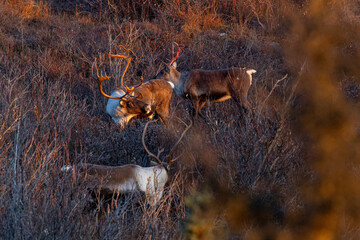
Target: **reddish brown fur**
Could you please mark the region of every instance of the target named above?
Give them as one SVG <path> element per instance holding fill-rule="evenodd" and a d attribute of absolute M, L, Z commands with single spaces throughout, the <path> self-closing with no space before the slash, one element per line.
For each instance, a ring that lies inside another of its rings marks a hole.
<path fill-rule="evenodd" d="M 135 174 L 135 170 L 138 166 L 130 164 L 129 165 L 119 166 L 110 166 L 91 164 L 88 163 L 78 164 L 79 171 L 85 176 L 91 178 L 91 180 L 98 181 L 104 181 L 101 183 L 108 185 L 114 185 L 123 183 L 134 176 Z"/>
<path fill-rule="evenodd" d="M 195 109 L 195 117 L 207 101 L 220 102 L 232 98 L 238 103 L 238 105 L 246 109 L 250 107 L 247 97 L 248 91 L 251 85 L 251 79 L 247 73 L 245 68 L 230 68 L 232 69 L 218 70 L 195 70 L 191 71 L 184 84 L 184 93 L 187 98 L 190 98 Z"/>
<path fill-rule="evenodd" d="M 161 79 L 155 79 L 147 82 L 143 84 L 134 90 L 131 95 L 135 96 L 126 100 L 128 101 L 120 101 L 121 106 L 126 108 L 128 114 L 136 114 L 141 118 L 147 117 L 153 113 L 158 114 L 161 119 L 165 124 L 167 120 L 169 113 L 169 108 L 172 92 L 172 88 L 170 84 L 166 81 Z M 146 113 L 144 116 L 144 108 L 146 105 L 151 106 L 151 113 Z"/>

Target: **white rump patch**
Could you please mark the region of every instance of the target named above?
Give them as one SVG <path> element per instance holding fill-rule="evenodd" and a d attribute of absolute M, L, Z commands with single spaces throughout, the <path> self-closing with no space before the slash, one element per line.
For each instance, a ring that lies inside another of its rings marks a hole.
<path fill-rule="evenodd" d="M 245 72 L 249 75 L 250 81 L 250 86 L 252 83 L 252 74 L 257 72 L 255 71 L 257 70 L 251 69 L 250 69 Z"/>
<path fill-rule="evenodd" d="M 246 71 L 249 76 L 250 74 L 250 76 L 254 73 L 256 73 L 256 70 L 252 69 L 250 69 Z"/>
<path fill-rule="evenodd" d="M 174 83 L 173 83 L 170 81 L 167 82 L 171 85 L 171 86 L 173 90 L 175 86 Z"/>
<path fill-rule="evenodd" d="M 74 168 L 72 166 L 66 165 L 62 167 L 61 170 L 61 171 L 66 172 L 68 172 L 72 170 Z"/>

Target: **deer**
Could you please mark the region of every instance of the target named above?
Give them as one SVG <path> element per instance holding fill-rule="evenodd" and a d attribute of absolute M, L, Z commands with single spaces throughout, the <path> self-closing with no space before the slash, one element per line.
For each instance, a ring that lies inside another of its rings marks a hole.
<path fill-rule="evenodd" d="M 127 62 L 125 69 L 121 77 L 121 88 L 115 90 L 109 95 L 103 91 L 103 82 L 111 78 L 106 73 L 100 72 L 97 66 L 96 58 L 92 65 L 92 69 L 91 73 L 93 78 L 98 81 L 99 90 L 102 95 L 109 99 L 106 107 L 106 111 L 112 118 L 115 123 L 119 124 L 121 129 L 124 129 L 127 124 L 132 120 L 148 118 L 151 120 L 155 117 L 159 117 L 162 123 L 166 126 L 169 115 L 169 107 L 174 85 L 171 83 L 162 79 L 153 79 L 146 82 L 143 81 L 139 84 L 130 88 L 124 84 L 124 77 L 132 59 L 128 51 L 124 46 L 120 46 L 128 55 L 122 55 L 108 54 L 109 57 L 121 58 L 126 60 Z M 94 68 L 96 71 L 96 76 L 94 73 Z"/>
<path fill-rule="evenodd" d="M 177 63 L 176 61 L 182 49 L 181 48 L 176 42 L 175 44 L 178 48 L 176 55 L 176 56 L 172 57 L 171 61 L 169 63 L 165 63 L 165 67 L 158 72 L 159 73 L 152 78 L 155 79 L 162 79 L 168 81 L 172 86 L 176 94 L 182 98 L 185 98 L 184 91 L 184 85 L 188 72 L 185 72 L 181 73 L 176 69 L 177 67 Z"/>
<path fill-rule="evenodd" d="M 177 65 L 175 61 L 180 53 L 181 49 L 179 46 L 176 58 L 173 58 L 171 62 L 164 67 L 155 77 L 164 79 L 174 84 L 174 90 L 177 95 L 185 99 L 190 99 L 194 110 L 193 113 L 195 119 L 198 115 L 203 116 L 200 112 L 201 108 L 205 105 L 206 102 L 222 102 L 232 98 L 242 110 L 247 111 L 250 107 L 250 105 L 247 98 L 249 89 L 252 84 L 252 74 L 256 73 L 256 70 L 244 68 L 231 68 L 216 70 L 205 70 L 197 69 L 182 73 L 176 70 Z"/>
<path fill-rule="evenodd" d="M 184 84 L 184 93 L 185 97 L 191 100 L 195 113 L 194 112 L 195 118 L 200 115 L 200 111 L 207 101 L 214 102 L 222 102 L 231 98 L 234 99 L 238 106 L 246 112 L 250 107 L 250 105 L 247 98 L 249 89 L 252 83 L 252 74 L 257 72 L 253 69 L 239 68 L 228 68 L 230 69 L 216 70 L 201 70 L 199 69 L 191 71 Z"/>
<path fill-rule="evenodd" d="M 167 156 L 167 162 L 160 160 L 160 155 L 165 149 L 158 149 L 158 154 L 156 155 L 149 151 L 145 142 L 145 136 L 147 131 L 148 125 L 157 120 L 153 120 L 146 123 L 142 135 L 142 143 L 143 147 L 149 156 L 157 161 L 151 161 L 152 167 L 144 167 L 134 164 L 130 164 L 119 166 L 109 166 L 86 163 L 80 163 L 74 166 L 65 165 L 61 169 L 62 172 L 71 172 L 74 174 L 86 179 L 99 186 L 101 191 L 104 193 L 118 194 L 139 192 L 143 192 L 148 200 L 148 203 L 153 206 L 157 204 L 161 198 L 163 194 L 165 184 L 170 180 L 170 170 L 172 165 L 181 155 L 173 159 L 173 154 L 176 148 L 182 140 L 186 133 L 192 127 L 192 122 L 188 125 L 186 127 L 179 138 L 173 146 Z"/>

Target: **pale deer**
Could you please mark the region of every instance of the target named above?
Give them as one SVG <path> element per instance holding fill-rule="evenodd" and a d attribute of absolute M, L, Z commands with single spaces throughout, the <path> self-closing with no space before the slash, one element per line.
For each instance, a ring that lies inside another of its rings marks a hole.
<path fill-rule="evenodd" d="M 172 82 L 174 85 L 174 89 L 179 97 L 190 99 L 194 108 L 194 115 L 196 118 L 207 101 L 216 102 L 221 102 L 233 98 L 240 108 L 247 110 L 251 107 L 247 98 L 249 89 L 252 83 L 252 74 L 257 72 L 253 69 L 239 68 L 233 68 L 218 70 L 201 70 L 199 69 L 188 72 L 181 73 L 176 69 L 177 65 L 175 61 L 178 57 L 181 50 L 179 46 L 177 56 L 156 75 L 156 78 L 160 78 Z"/>
<path fill-rule="evenodd" d="M 122 129 L 132 120 L 144 118 L 152 119 L 157 115 L 165 125 L 166 125 L 169 114 L 169 108 L 172 92 L 173 85 L 167 81 L 160 79 L 154 79 L 143 83 L 143 81 L 137 86 L 130 88 L 124 84 L 124 76 L 132 59 L 129 55 L 129 52 L 123 46 L 119 46 L 127 52 L 127 56 L 108 54 L 111 57 L 123 58 L 127 60 L 127 65 L 121 77 L 121 85 L 122 89 L 118 89 L 112 92 L 110 96 L 103 92 L 102 86 L 102 82 L 111 78 L 105 74 L 99 73 L 99 71 L 95 60 L 92 66 L 92 77 L 97 80 L 99 85 L 99 89 L 102 95 L 109 98 L 106 109 L 107 113 L 111 116 L 115 123 L 119 124 Z M 94 73 L 94 69 L 96 69 L 96 77 Z"/>
<path fill-rule="evenodd" d="M 158 151 L 157 156 L 149 151 L 145 143 L 145 136 L 149 123 L 154 122 L 154 120 L 146 123 L 142 136 L 142 143 L 145 150 L 150 157 L 154 158 L 157 162 L 152 161 L 153 167 L 142 167 L 138 165 L 131 164 L 120 166 L 109 166 L 84 163 L 77 164 L 75 167 L 66 165 L 61 168 L 61 171 L 66 172 L 70 172 L 86 179 L 93 184 L 98 185 L 103 192 L 107 193 L 118 194 L 136 192 L 144 192 L 149 202 L 149 204 L 154 205 L 161 199 L 165 185 L 168 181 L 170 177 L 169 173 L 170 167 L 178 158 L 171 158 L 174 151 L 192 125 L 192 121 L 185 129 L 168 154 L 168 161 L 166 162 L 160 160 L 160 155 L 163 151 L 163 149 Z"/>

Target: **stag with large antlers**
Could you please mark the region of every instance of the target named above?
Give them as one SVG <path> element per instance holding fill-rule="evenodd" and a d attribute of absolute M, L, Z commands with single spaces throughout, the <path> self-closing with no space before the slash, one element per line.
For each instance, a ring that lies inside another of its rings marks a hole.
<path fill-rule="evenodd" d="M 146 123 L 142 137 L 142 143 L 144 148 L 148 155 L 158 161 L 151 167 L 142 167 L 138 165 L 131 164 L 120 166 L 108 166 L 85 163 L 77 164 L 76 167 L 70 166 L 63 166 L 61 170 L 64 172 L 72 172 L 75 174 L 79 174 L 81 177 L 86 178 L 100 187 L 103 193 L 107 193 L 116 194 L 132 192 L 142 192 L 146 194 L 149 204 L 154 205 L 161 199 L 165 185 L 169 179 L 170 166 L 175 162 L 177 158 L 172 158 L 174 151 L 192 125 L 192 123 L 187 126 L 168 154 L 168 161 L 166 162 L 160 160 L 160 154 L 164 151 L 159 149 L 157 156 L 149 151 L 145 143 L 145 137 L 148 126 L 152 121 Z"/>
<path fill-rule="evenodd" d="M 109 98 L 106 109 L 108 114 L 112 117 L 113 120 L 123 128 L 132 120 L 146 118 L 152 119 L 157 116 L 161 119 L 164 124 L 166 125 L 169 113 L 169 107 L 172 94 L 172 84 L 167 81 L 160 79 L 154 79 L 144 83 L 142 82 L 138 85 L 130 88 L 124 84 L 124 77 L 132 59 L 130 56 L 129 52 L 125 47 L 121 46 L 126 52 L 128 56 L 109 54 L 110 57 L 121 58 L 126 60 L 127 62 L 125 69 L 121 77 L 121 89 L 118 89 L 112 92 L 110 96 L 103 92 L 102 82 L 111 78 L 105 74 L 101 73 L 100 74 L 95 60 L 92 66 L 92 76 L 98 81 L 100 93 L 104 96 Z M 94 69 L 96 69 L 96 76 L 94 73 Z"/>
<path fill-rule="evenodd" d="M 176 57 L 163 69 L 159 73 L 155 78 L 162 78 L 173 83 L 175 85 L 174 90 L 180 97 L 190 99 L 194 108 L 195 119 L 200 112 L 200 111 L 207 101 L 216 102 L 221 102 L 233 98 L 240 108 L 246 110 L 250 109 L 250 105 L 247 98 L 249 89 L 252 83 L 252 74 L 257 72 L 253 69 L 239 68 L 233 68 L 218 70 L 201 70 L 199 69 L 188 72 L 182 73 L 176 70 L 176 63 L 175 61 L 178 57 L 181 49 L 179 48 Z"/>

